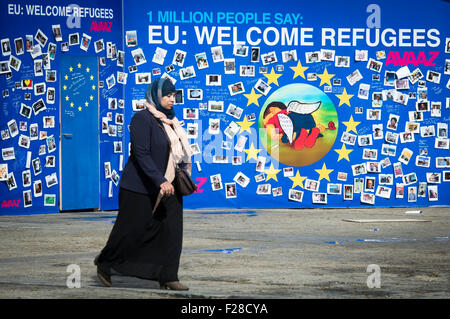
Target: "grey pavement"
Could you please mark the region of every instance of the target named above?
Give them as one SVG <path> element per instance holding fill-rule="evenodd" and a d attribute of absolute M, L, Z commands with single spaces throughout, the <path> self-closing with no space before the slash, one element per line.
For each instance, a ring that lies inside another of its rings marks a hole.
<path fill-rule="evenodd" d="M 156 282 L 115 275 L 112 276 L 113 287 L 107 288 L 97 281 L 93 259 L 106 242 L 117 212 L 82 212 L 21 216 L 0 216 L 0 299 L 34 298 L 42 299 L 59 298 L 79 299 L 180 298 L 214 298 L 320 299 L 327 298 L 348 299 L 434 298 L 445 299 L 450 298 L 450 207 L 423 207 L 421 215 L 407 215 L 408 208 L 317 209 L 277 210 L 185 210 L 183 249 L 179 274 L 180 281 L 191 288 L 186 292 L 160 290 Z M 364 223 L 348 222 L 343 219 L 376 219 L 378 222 Z M 379 222 L 383 220 L 409 219 L 413 222 Z M 68 288 L 75 283 L 79 269 L 80 288 Z M 379 272 L 374 272 L 372 267 L 379 267 Z"/>

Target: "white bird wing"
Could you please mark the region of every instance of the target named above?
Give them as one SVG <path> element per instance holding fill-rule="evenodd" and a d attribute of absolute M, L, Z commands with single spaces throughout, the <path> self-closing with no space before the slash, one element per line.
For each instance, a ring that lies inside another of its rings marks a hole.
<path fill-rule="evenodd" d="M 321 105 L 321 101 L 316 102 L 312 103 L 305 103 L 297 101 L 292 101 L 288 104 L 287 111 L 299 114 L 310 114 L 314 112 L 319 109 Z"/>
<path fill-rule="evenodd" d="M 292 121 L 290 117 L 285 114 L 281 113 L 280 112 L 277 116 L 281 127 L 288 138 L 289 139 L 289 143 L 292 144 L 293 132 L 294 126 Z"/>

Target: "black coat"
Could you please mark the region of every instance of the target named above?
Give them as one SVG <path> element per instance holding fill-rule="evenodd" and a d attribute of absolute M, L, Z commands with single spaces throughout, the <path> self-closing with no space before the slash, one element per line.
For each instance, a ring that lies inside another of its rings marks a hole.
<path fill-rule="evenodd" d="M 121 176 L 120 187 L 138 193 L 154 195 L 159 192 L 160 186 L 163 182 L 167 181 L 164 177 L 168 161 L 170 149 L 167 136 L 158 122 L 148 110 L 144 109 L 136 113 L 132 118 L 130 125 L 130 132 L 131 152 L 126 165 Z"/>

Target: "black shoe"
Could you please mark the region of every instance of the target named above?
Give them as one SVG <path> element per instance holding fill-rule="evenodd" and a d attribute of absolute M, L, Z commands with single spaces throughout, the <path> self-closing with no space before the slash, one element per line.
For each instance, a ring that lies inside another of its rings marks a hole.
<path fill-rule="evenodd" d="M 185 291 L 189 290 L 189 288 L 178 281 L 171 281 L 173 282 L 160 283 L 160 288 L 163 289 L 168 289 L 178 291 Z"/>
<path fill-rule="evenodd" d="M 103 283 L 106 287 L 110 287 L 112 286 L 111 277 L 110 275 L 104 272 L 98 267 L 97 268 L 97 276 L 100 282 Z"/>

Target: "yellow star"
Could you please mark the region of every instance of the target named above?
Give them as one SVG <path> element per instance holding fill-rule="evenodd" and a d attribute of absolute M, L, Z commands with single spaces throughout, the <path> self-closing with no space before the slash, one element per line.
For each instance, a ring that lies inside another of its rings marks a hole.
<path fill-rule="evenodd" d="M 73 107 L 74 105 L 73 101 L 71 104 L 70 102 L 70 106 Z"/>
<path fill-rule="evenodd" d="M 317 75 L 321 80 L 319 87 L 325 83 L 331 86 L 331 84 L 330 79 L 334 77 L 335 75 L 333 74 L 329 74 L 326 68 L 323 74 L 317 74 Z"/>
<path fill-rule="evenodd" d="M 67 86 L 65 84 L 63 87 L 64 90 L 67 90 Z"/>
<path fill-rule="evenodd" d="M 244 117 L 244 121 L 240 122 L 237 122 L 237 124 L 239 124 L 241 128 L 239 133 L 243 132 L 244 131 L 249 131 L 247 132 L 251 133 L 250 127 L 256 122 L 249 122 L 247 119 L 247 117 Z"/>
<path fill-rule="evenodd" d="M 82 107 L 80 105 L 78 108 L 79 111 L 82 111 Z"/>
<path fill-rule="evenodd" d="M 71 67 L 69 68 L 70 72 L 73 72 L 73 67 Z"/>
<path fill-rule="evenodd" d="M 325 162 L 320 170 L 318 170 L 316 169 L 315 171 L 320 174 L 319 179 L 319 181 L 324 178 L 330 181 L 329 176 L 329 174 L 334 170 L 330 169 L 327 169 L 325 164 Z"/>
<path fill-rule="evenodd" d="M 277 74 L 274 72 L 274 68 L 272 67 L 270 74 L 264 74 L 265 77 L 269 80 L 267 84 L 270 85 L 271 83 L 275 83 L 278 87 L 279 86 L 278 82 L 278 78 L 282 76 L 282 74 Z"/>
<path fill-rule="evenodd" d="M 90 80 L 93 80 L 94 78 L 94 76 L 92 74 L 90 77 Z"/>
<path fill-rule="evenodd" d="M 353 119 L 352 114 L 348 122 L 342 122 L 343 124 L 347 126 L 347 128 L 346 132 L 354 131 L 357 135 L 357 132 L 356 127 L 362 122 L 355 122 Z"/>
<path fill-rule="evenodd" d="M 244 94 L 244 95 L 248 100 L 247 106 L 248 106 L 254 103 L 255 104 L 258 106 L 259 106 L 258 102 L 258 98 L 259 98 L 263 95 L 261 94 L 256 94 L 254 90 L 254 88 L 252 88 L 252 90 L 250 94 Z"/>
<path fill-rule="evenodd" d="M 79 68 L 81 68 L 81 64 L 80 63 L 76 66 Z"/>
<path fill-rule="evenodd" d="M 340 102 L 339 106 L 341 106 L 343 104 L 348 104 L 346 105 L 351 106 L 350 103 L 350 99 L 355 95 L 351 95 L 347 94 L 345 87 L 344 90 L 342 94 L 336 95 L 340 100 Z"/>
<path fill-rule="evenodd" d="M 306 177 L 304 177 L 300 176 L 300 174 L 298 170 L 296 174 L 294 177 L 289 177 L 293 182 L 293 186 L 290 188 L 295 188 L 297 186 L 301 186 L 299 187 L 304 188 L 303 185 L 303 181 L 308 178 Z"/>
<path fill-rule="evenodd" d="M 87 102 L 85 102 L 85 106 L 88 107 L 89 103 Z"/>
<path fill-rule="evenodd" d="M 95 98 L 91 95 L 90 98 L 91 101 Z"/>
<path fill-rule="evenodd" d="M 67 96 L 65 97 L 66 101 L 69 101 L 69 96 Z"/>
<path fill-rule="evenodd" d="M 64 79 L 65 77 L 65 80 L 68 80 L 68 75 L 65 75 Z"/>
<path fill-rule="evenodd" d="M 86 72 L 89 73 L 90 72 L 90 68 L 86 68 Z"/>
<path fill-rule="evenodd" d="M 249 149 L 244 150 L 247 154 L 247 160 L 245 161 L 248 161 L 253 158 L 253 159 L 257 160 L 257 156 L 261 149 L 255 149 L 253 143 L 252 143 Z"/>
<path fill-rule="evenodd" d="M 264 172 L 267 174 L 266 179 L 267 182 L 269 179 L 273 179 L 278 182 L 277 177 L 276 175 L 282 170 L 280 169 L 274 169 L 272 162 L 270 168 L 265 170 Z"/>
<path fill-rule="evenodd" d="M 346 148 L 345 144 L 342 144 L 342 148 L 340 149 L 335 149 L 335 151 L 339 154 L 338 163 L 341 159 L 345 159 L 350 162 L 349 155 L 353 150 L 351 149 L 346 149 Z"/>
<path fill-rule="evenodd" d="M 95 90 L 96 88 L 95 84 L 94 86 L 93 84 L 92 89 Z"/>
<path fill-rule="evenodd" d="M 300 59 L 296 67 L 290 67 L 295 73 L 293 79 L 294 79 L 298 76 L 300 76 L 305 79 L 305 77 L 304 72 L 310 67 L 303 67 L 301 64 Z"/>

